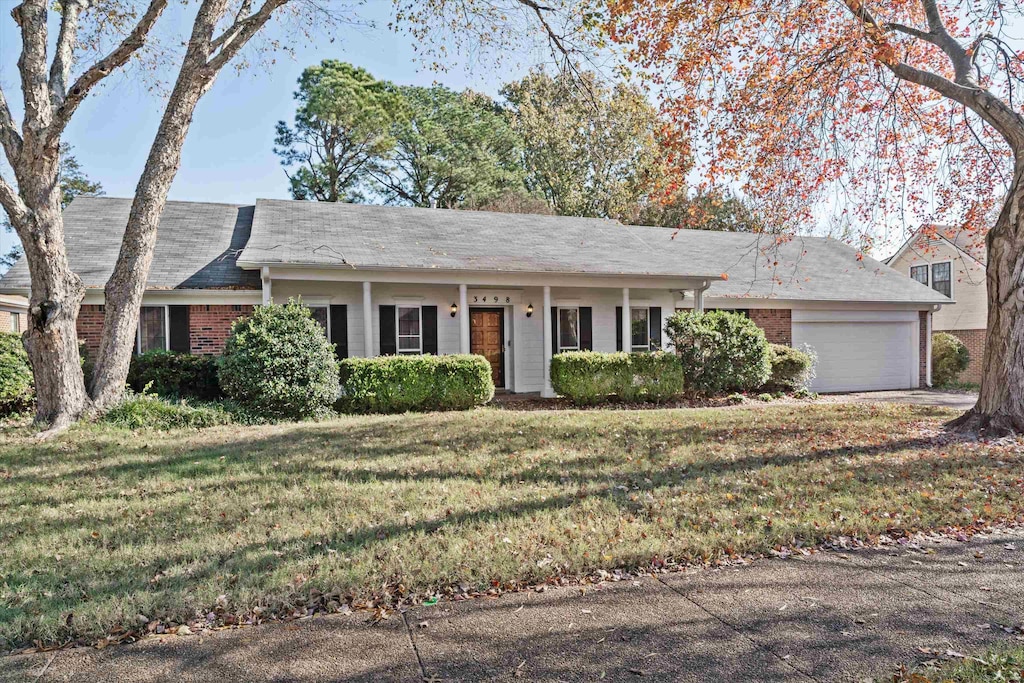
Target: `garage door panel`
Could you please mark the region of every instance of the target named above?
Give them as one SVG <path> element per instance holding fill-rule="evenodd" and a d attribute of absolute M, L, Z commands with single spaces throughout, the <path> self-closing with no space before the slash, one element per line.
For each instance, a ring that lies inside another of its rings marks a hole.
<path fill-rule="evenodd" d="M 901 322 L 803 322 L 792 325 L 794 346 L 810 345 L 818 356 L 817 375 L 811 386 L 816 391 L 856 391 L 912 388 L 912 369 L 916 364 L 914 353 L 916 342 L 913 323 Z"/>

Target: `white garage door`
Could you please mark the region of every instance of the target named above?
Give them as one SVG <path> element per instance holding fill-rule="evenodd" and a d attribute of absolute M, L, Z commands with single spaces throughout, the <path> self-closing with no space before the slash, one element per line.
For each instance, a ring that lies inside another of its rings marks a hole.
<path fill-rule="evenodd" d="M 917 337 L 915 323 L 903 321 L 861 321 L 855 322 L 841 321 L 793 322 L 793 345 L 798 348 L 806 344 L 813 347 L 818 357 L 816 376 L 811 389 L 821 392 L 881 390 L 914 388 L 917 384 Z"/>

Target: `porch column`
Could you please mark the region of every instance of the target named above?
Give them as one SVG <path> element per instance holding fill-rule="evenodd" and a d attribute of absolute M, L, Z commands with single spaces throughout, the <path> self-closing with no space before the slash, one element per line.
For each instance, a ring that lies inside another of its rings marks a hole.
<path fill-rule="evenodd" d="M 544 360 L 543 367 L 544 380 L 541 395 L 546 398 L 553 398 L 555 395 L 552 388 L 550 378 L 550 372 L 552 353 L 552 338 L 553 332 L 551 318 L 551 301 L 550 286 L 543 286 L 543 356 Z"/>
<path fill-rule="evenodd" d="M 269 267 L 264 266 L 261 270 L 262 296 L 262 301 L 263 305 L 269 305 L 272 301 L 272 284 Z"/>
<path fill-rule="evenodd" d="M 623 333 L 622 336 L 622 350 L 628 353 L 632 351 L 631 319 L 630 304 L 630 292 L 628 287 L 622 289 L 622 316 L 621 325 Z"/>
<path fill-rule="evenodd" d="M 459 322 L 460 326 L 460 350 L 462 354 L 467 354 L 471 353 L 470 332 L 470 320 L 468 306 L 467 285 L 459 284 L 459 312 L 460 318 Z"/>
<path fill-rule="evenodd" d="M 700 313 L 704 312 L 704 288 L 702 287 L 694 290 L 694 312 Z"/>
<path fill-rule="evenodd" d="M 362 282 L 363 294 L 363 317 L 364 357 L 373 357 L 375 354 L 373 350 L 373 327 L 371 285 L 369 281 Z"/>

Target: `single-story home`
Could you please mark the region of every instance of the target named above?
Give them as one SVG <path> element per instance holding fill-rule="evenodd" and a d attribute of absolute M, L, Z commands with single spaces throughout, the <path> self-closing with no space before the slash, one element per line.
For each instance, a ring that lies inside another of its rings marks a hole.
<path fill-rule="evenodd" d="M 982 374 L 982 367 L 987 330 L 987 315 L 988 307 L 986 277 L 987 254 L 984 235 L 949 226 L 921 226 L 886 262 L 889 266 L 909 277 L 943 294 L 952 300 L 935 313 L 933 320 L 933 331 L 946 332 L 960 339 L 970 352 L 970 363 L 959 379 L 966 382 L 980 383 Z"/>
<path fill-rule="evenodd" d="M 601 219 L 259 199 L 253 206 L 169 201 L 163 216 L 140 319 L 137 351 L 159 348 L 204 354 L 221 352 L 233 320 L 261 304 L 301 296 L 342 357 L 413 353 L 480 353 L 491 362 L 496 386 L 507 391 L 552 393 L 547 371 L 552 354 L 577 349 L 642 351 L 665 345 L 663 321 L 676 310 L 714 308 L 740 310 L 763 328 L 771 342 L 813 347 L 819 358 L 814 390 L 835 391 L 914 388 L 929 384 L 931 315 L 951 299 L 833 239 L 800 237 L 786 241 L 775 236 L 630 226 Z M 64 213 L 70 263 L 88 287 L 77 329 L 87 348 L 97 350 L 103 322 L 103 287 L 113 267 L 131 203 L 130 199 L 78 197 Z M 27 295 L 30 281 L 25 263 L 19 262 L 0 281 L 0 293 Z"/>

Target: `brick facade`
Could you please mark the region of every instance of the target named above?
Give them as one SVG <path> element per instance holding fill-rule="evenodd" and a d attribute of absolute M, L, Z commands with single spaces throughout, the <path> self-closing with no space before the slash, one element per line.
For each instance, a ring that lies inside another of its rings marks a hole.
<path fill-rule="evenodd" d="M 5 332 L 13 332 L 12 325 L 12 318 L 10 312 L 2 310 L 0 310 L 0 331 Z"/>
<path fill-rule="evenodd" d="M 792 312 L 788 309 L 749 309 L 749 318 L 763 330 L 769 342 L 788 346 L 792 346 Z"/>
<path fill-rule="evenodd" d="M 252 313 L 254 307 L 250 305 L 189 305 L 190 349 L 193 354 L 210 355 L 216 355 L 222 352 L 230 332 L 232 323 L 238 318 Z"/>
<path fill-rule="evenodd" d="M 104 307 L 100 305 L 82 305 L 78 316 L 76 330 L 79 341 L 83 343 L 90 356 L 94 358 L 100 347 L 104 318 Z"/>
<path fill-rule="evenodd" d="M 947 330 L 943 331 L 960 339 L 966 346 L 970 356 L 970 361 L 968 367 L 959 377 L 960 382 L 981 383 L 983 358 L 987 331 L 983 329 L 970 329 L 968 330 Z"/>
<path fill-rule="evenodd" d="M 252 305 L 204 305 L 189 305 L 190 351 L 195 354 L 214 355 L 221 353 L 230 333 L 231 325 L 237 318 L 250 314 L 253 309 Z M 82 305 L 77 322 L 77 336 L 91 355 L 98 352 L 103 328 L 104 314 L 103 305 Z"/>
<path fill-rule="evenodd" d="M 923 388 L 929 386 L 928 377 L 928 345 L 929 337 L 928 333 L 930 312 L 925 311 L 919 311 L 919 378 L 920 382 L 919 386 Z"/>

